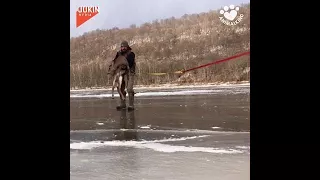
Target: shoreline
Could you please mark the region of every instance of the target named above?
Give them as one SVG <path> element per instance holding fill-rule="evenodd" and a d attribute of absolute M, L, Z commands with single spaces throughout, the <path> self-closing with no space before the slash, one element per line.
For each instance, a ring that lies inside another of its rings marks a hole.
<path fill-rule="evenodd" d="M 218 86 L 216 87 L 223 86 L 242 85 L 246 85 L 250 86 L 250 82 L 248 81 L 241 81 L 239 82 L 225 82 L 207 83 L 192 83 L 180 84 L 176 83 L 170 84 L 165 84 L 155 85 L 157 84 L 149 85 L 134 85 L 134 89 L 174 89 L 181 88 L 200 87 L 211 87 Z M 107 90 L 111 88 L 111 86 L 108 86 L 104 87 L 96 87 L 77 89 L 70 89 L 70 92 L 89 91 L 103 91 Z"/>

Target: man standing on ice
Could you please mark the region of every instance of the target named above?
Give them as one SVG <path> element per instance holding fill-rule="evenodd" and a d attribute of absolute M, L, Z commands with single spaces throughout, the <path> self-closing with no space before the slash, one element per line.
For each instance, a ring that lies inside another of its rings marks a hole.
<path fill-rule="evenodd" d="M 132 50 L 127 41 L 122 41 L 120 51 L 118 51 L 114 59 L 112 60 L 114 61 L 119 57 L 117 56 L 121 55 L 125 56 L 129 65 L 130 70 L 129 71 L 129 76 L 128 85 L 127 89 L 129 97 L 129 103 L 128 110 L 134 110 L 134 92 L 133 88 L 135 71 L 136 65 L 135 58 L 135 54 Z M 118 110 L 127 108 L 126 107 L 126 104 L 125 99 L 120 101 L 120 105 L 116 107 Z M 126 98 L 125 86 L 123 81 L 123 85 L 122 86 L 121 91 L 124 95 Z M 110 73 L 113 77 L 115 71 L 111 71 Z M 110 67 L 109 67 L 109 70 L 112 68 Z"/>

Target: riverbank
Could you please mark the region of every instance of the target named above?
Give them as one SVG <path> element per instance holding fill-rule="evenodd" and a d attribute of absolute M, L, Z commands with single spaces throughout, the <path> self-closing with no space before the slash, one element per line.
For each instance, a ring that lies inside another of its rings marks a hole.
<path fill-rule="evenodd" d="M 188 83 L 180 84 L 176 83 L 172 84 L 166 84 L 142 85 L 136 85 L 135 84 L 134 89 L 138 90 L 139 89 L 170 89 L 181 88 L 200 87 L 205 87 L 220 86 L 239 85 L 249 85 L 250 87 L 250 82 L 248 81 L 242 81 L 238 82 L 225 82 L 207 83 Z M 103 91 L 111 88 L 111 86 L 108 86 L 104 87 L 93 87 L 87 88 L 77 89 L 75 88 L 69 90 L 71 91 Z"/>

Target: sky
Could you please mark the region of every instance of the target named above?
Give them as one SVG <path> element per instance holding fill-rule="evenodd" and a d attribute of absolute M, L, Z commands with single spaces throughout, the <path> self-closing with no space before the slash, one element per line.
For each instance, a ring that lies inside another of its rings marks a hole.
<path fill-rule="evenodd" d="M 114 27 L 123 28 L 129 27 L 132 24 L 140 25 L 147 22 L 151 22 L 156 19 L 163 19 L 173 17 L 179 18 L 185 14 L 189 14 L 207 12 L 210 10 L 216 10 L 227 5 L 228 6 L 232 4 L 237 5 L 250 2 L 250 0 L 132 0 L 134 1 L 126 0 L 70 0 L 70 36 L 73 37 L 79 36 L 86 32 L 92 31 L 98 29 L 110 29 Z M 76 12 L 79 6 L 99 6 L 99 14 L 98 14 L 77 28 L 76 27 Z"/>

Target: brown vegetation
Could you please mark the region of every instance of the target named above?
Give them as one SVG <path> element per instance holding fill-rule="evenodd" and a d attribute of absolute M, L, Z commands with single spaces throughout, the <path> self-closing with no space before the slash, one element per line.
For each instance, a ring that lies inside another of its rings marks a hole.
<path fill-rule="evenodd" d="M 181 82 L 220 82 L 249 80 L 249 73 L 247 70 L 250 65 L 250 56 L 244 56 L 234 60 L 192 71 L 179 79 L 172 72 L 201 65 L 250 50 L 250 4 L 241 5 L 240 11 L 244 16 L 241 22 L 234 26 L 228 26 L 222 23 L 219 19 L 220 14 L 218 10 L 208 12 L 199 14 L 185 15 L 178 19 L 172 18 L 161 20 L 156 20 L 151 23 L 146 23 L 138 27 L 132 24 L 130 28 L 122 29 L 115 28 L 107 30 L 96 30 L 70 40 L 70 61 L 71 65 L 70 74 L 71 88 L 104 87 L 111 85 L 111 81 L 108 77 L 107 72 L 107 62 L 114 58 L 115 54 L 119 48 L 121 40 L 127 40 L 135 53 L 137 66 L 135 84 L 144 85 L 167 83 L 180 81 Z M 169 74 L 155 76 L 148 73 L 164 72 Z"/>

